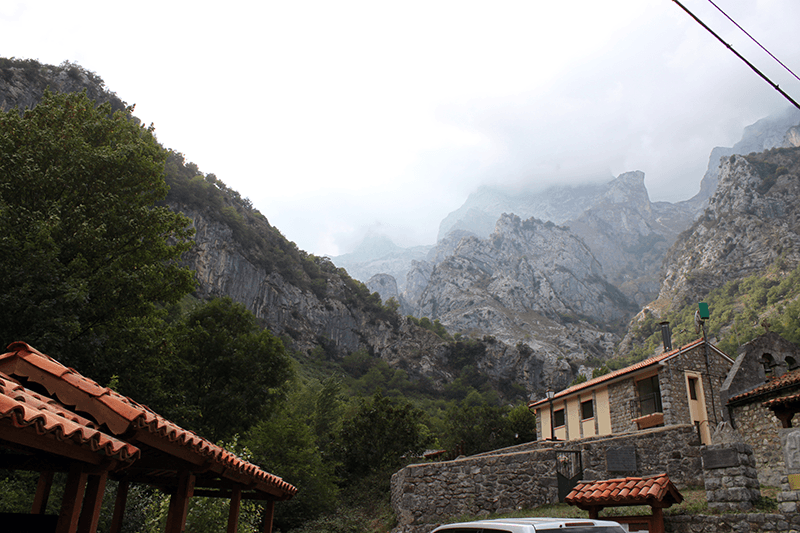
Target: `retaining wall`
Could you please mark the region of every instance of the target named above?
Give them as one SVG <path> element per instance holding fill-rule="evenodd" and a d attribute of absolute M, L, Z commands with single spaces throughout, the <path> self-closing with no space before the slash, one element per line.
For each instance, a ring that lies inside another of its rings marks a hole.
<path fill-rule="evenodd" d="M 677 487 L 703 485 L 700 443 L 695 429 L 691 424 L 654 429 L 610 437 L 599 437 L 563 442 L 539 442 L 445 462 L 409 465 L 392 476 L 392 503 L 399 523 L 396 533 L 426 533 L 438 524 L 462 515 L 484 515 L 509 512 L 521 508 L 529 508 L 557 502 L 556 455 L 559 450 L 579 450 L 583 459 L 584 479 L 609 479 L 617 477 L 653 475 L 666 472 Z M 608 470 L 608 452 L 625 448 L 628 453 L 627 466 L 636 468 L 624 471 Z"/>

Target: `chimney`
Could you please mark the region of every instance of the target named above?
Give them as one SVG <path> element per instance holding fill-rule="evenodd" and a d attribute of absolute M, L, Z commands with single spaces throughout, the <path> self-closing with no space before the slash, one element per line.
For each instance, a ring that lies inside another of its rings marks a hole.
<path fill-rule="evenodd" d="M 672 351 L 671 333 L 668 320 L 660 323 L 661 329 L 664 352 Z"/>

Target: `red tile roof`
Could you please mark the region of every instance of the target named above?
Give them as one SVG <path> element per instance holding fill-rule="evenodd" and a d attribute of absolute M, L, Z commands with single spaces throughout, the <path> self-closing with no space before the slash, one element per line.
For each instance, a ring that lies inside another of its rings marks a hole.
<path fill-rule="evenodd" d="M 684 499 L 665 473 L 657 476 L 643 478 L 637 477 L 622 478 L 602 481 L 589 481 L 579 482 L 567 496 L 565 502 L 577 506 L 582 509 L 587 509 L 591 507 L 608 507 L 634 505 L 655 505 L 659 507 L 667 507 L 675 503 L 680 503 Z"/>
<path fill-rule="evenodd" d="M 794 394 L 782 397 L 774 398 L 770 400 L 761 403 L 762 407 L 770 408 L 782 406 L 796 405 L 800 404 L 800 392 Z"/>
<path fill-rule="evenodd" d="M 15 342 L 8 346 L 9 352 L 0 356 L 0 372 L 26 378 L 45 387 L 49 394 L 66 406 L 73 406 L 74 410 L 90 414 L 100 425 L 105 424 L 113 434 L 131 436 L 126 438 L 139 446 L 146 445 L 199 465 L 205 465 L 225 478 L 250 485 L 254 489 L 270 493 L 280 499 L 290 499 L 298 489 L 280 478 L 261 469 L 188 430 L 182 428 L 135 401 L 91 380 L 22 342 Z"/>
<path fill-rule="evenodd" d="M 772 379 L 757 387 L 748 391 L 735 396 L 729 399 L 729 403 L 763 395 L 786 387 L 800 386 L 800 370 L 796 370 L 786 373 L 779 377 Z"/>
<path fill-rule="evenodd" d="M 138 447 L 101 432 L 93 422 L 70 411 L 56 401 L 28 390 L 15 380 L 0 372 L 0 417 L 13 428 L 30 431 L 58 442 L 63 446 L 73 444 L 101 455 L 127 463 L 131 463 L 142 456 Z"/>
<path fill-rule="evenodd" d="M 565 389 L 555 394 L 554 400 L 614 379 L 618 377 L 650 367 L 679 355 L 684 352 L 699 346 L 705 341 L 701 338 L 679 348 L 649 358 L 624 368 L 609 373 Z M 529 403 L 529 408 L 537 407 L 548 403 L 547 398 Z M 731 359 L 717 348 L 710 343 L 707 345 L 733 363 Z"/>

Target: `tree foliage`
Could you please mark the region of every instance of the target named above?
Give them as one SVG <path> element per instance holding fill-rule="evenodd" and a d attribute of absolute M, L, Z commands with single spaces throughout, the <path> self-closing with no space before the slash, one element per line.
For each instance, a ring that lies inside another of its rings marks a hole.
<path fill-rule="evenodd" d="M 193 273 L 177 264 L 181 254 L 190 248 L 192 232 L 186 217 L 154 204 L 167 194 L 163 171 L 166 154 L 156 140 L 152 129 L 139 126 L 127 113 L 112 113 L 109 103 L 97 106 L 83 94 L 54 94 L 47 91 L 38 106 L 21 114 L 16 110 L 0 113 L 0 325 L 0 337 L 6 343 L 21 339 L 42 350 L 61 355 L 67 363 L 101 379 L 109 369 L 95 366 L 97 351 L 114 340 L 117 332 L 126 328 L 129 322 L 154 314 L 158 303 L 175 302 L 194 288 Z"/>
<path fill-rule="evenodd" d="M 241 304 L 233 302 L 230 298 L 218 298 L 205 303 L 188 314 L 175 328 L 174 345 L 177 371 L 170 373 L 175 379 L 171 389 L 180 392 L 184 423 L 212 440 L 227 439 L 238 433 L 242 433 L 257 421 L 264 418 L 280 396 L 281 388 L 292 373 L 290 361 L 280 340 L 257 324 L 254 316 Z"/>
<path fill-rule="evenodd" d="M 341 466 L 342 477 L 347 483 L 378 473 L 388 485 L 388 476 L 412 457 L 418 457 L 432 441 L 429 433 L 424 428 L 424 413 L 406 400 L 386 398 L 379 390 L 369 398 L 363 398 L 358 401 L 358 408 L 354 415 L 344 420 L 337 452 Z"/>

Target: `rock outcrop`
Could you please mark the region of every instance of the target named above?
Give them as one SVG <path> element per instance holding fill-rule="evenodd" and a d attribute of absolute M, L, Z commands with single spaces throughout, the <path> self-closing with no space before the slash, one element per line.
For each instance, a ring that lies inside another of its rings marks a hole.
<path fill-rule="evenodd" d="M 682 235 L 665 259 L 666 270 L 656 307 L 677 308 L 691 301 L 697 301 L 712 290 L 728 281 L 761 272 L 780 258 L 786 269 L 794 268 L 800 261 L 800 212 L 797 208 L 800 203 L 800 148 L 783 148 L 746 156 L 735 155 L 723 161 L 717 189 L 702 216 Z"/>
<path fill-rule="evenodd" d="M 567 229 L 534 219 L 523 221 L 515 215 L 503 215 L 497 223 L 495 231 L 489 239 L 480 239 L 474 236 L 463 238 L 450 256 L 430 268 L 427 287 L 418 300 L 418 315 L 440 320 L 449 330 L 467 333 L 475 337 L 491 335 L 508 344 L 524 343 L 546 360 L 565 359 L 579 364 L 590 357 L 604 358 L 610 355 L 616 337 L 609 331 L 612 324 L 624 322 L 634 309 L 624 296 L 604 279 L 601 267 L 585 244 Z"/>
<path fill-rule="evenodd" d="M 34 107 L 39 101 L 47 88 L 55 92 L 75 92 L 86 91 L 88 97 L 97 102 L 110 102 L 113 110 L 117 111 L 125 109 L 125 104 L 113 93 L 107 90 L 102 79 L 95 74 L 75 64 L 66 62 L 59 66 L 44 65 L 34 60 L 19 60 L 0 58 L 0 89 L 0 110 L 6 111 L 15 108 L 21 110 Z"/>

